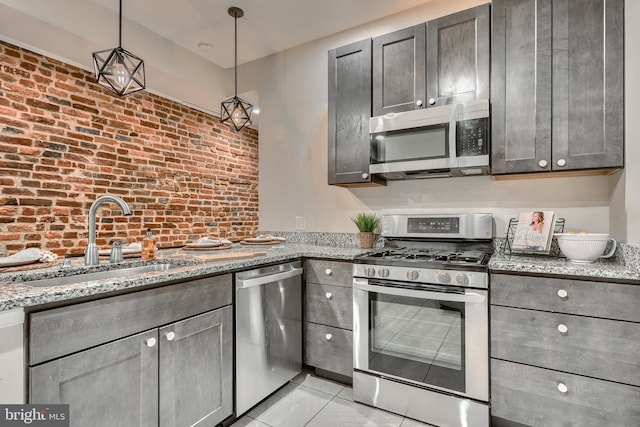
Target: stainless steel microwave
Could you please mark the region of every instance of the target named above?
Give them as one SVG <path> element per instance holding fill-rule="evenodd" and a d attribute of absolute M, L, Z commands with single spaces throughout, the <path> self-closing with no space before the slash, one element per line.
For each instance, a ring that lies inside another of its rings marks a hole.
<path fill-rule="evenodd" d="M 370 119 L 371 160 L 369 170 L 370 174 L 377 175 L 389 180 L 449 177 L 456 176 L 489 175 L 489 101 L 485 99 L 459 104 L 453 104 L 379 116 Z"/>

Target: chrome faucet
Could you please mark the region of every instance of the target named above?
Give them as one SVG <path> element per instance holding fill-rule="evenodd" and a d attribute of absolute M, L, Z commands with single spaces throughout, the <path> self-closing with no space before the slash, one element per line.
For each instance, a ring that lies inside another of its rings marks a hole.
<path fill-rule="evenodd" d="M 97 265 L 99 264 L 99 258 L 98 249 L 96 243 L 96 222 L 97 210 L 99 206 L 106 202 L 113 202 L 118 204 L 122 210 L 123 215 L 127 216 L 132 215 L 132 211 L 125 201 L 116 196 L 108 195 L 104 195 L 95 200 L 92 204 L 89 211 L 89 216 L 88 229 L 89 227 L 88 243 L 85 255 L 84 263 L 86 266 Z"/>

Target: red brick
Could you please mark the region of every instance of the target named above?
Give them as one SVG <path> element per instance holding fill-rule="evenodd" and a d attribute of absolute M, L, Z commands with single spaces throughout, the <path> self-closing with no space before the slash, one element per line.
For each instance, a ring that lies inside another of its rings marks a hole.
<path fill-rule="evenodd" d="M 82 253 L 86 244 L 86 219 L 91 202 L 104 193 L 120 194 L 134 209 L 134 217 L 123 217 L 116 207 L 101 209 L 98 231 L 102 243 L 116 236 L 139 240 L 147 227 L 152 227 L 159 240 L 166 244 L 180 244 L 204 234 L 249 235 L 257 231 L 257 182 L 258 136 L 256 131 L 233 132 L 216 118 L 170 100 L 144 92 L 120 99 L 95 84 L 91 73 L 49 58 L 0 42 L 0 80 L 6 90 L 0 93 L 0 143 L 4 144 L 5 157 L 0 159 L 0 168 L 9 172 L 11 178 L 0 179 L 0 221 L 4 222 L 0 236 L 3 250 L 18 250 L 28 246 L 48 248 L 59 254 Z M 38 194 L 16 192 L 11 188 L 36 189 Z"/>

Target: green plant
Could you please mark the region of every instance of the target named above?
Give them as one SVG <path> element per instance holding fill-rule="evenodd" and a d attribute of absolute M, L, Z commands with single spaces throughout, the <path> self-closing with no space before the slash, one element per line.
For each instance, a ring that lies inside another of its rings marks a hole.
<path fill-rule="evenodd" d="M 375 214 L 360 213 L 350 219 L 354 222 L 354 223 L 360 232 L 375 232 L 378 227 L 379 227 L 381 219 Z"/>

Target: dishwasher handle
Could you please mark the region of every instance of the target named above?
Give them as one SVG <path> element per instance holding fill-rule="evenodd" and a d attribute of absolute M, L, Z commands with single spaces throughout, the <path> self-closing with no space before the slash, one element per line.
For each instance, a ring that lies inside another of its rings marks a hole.
<path fill-rule="evenodd" d="M 263 276 L 242 280 L 236 280 L 236 289 L 244 289 L 289 278 L 297 276 L 301 276 L 303 272 L 303 268 L 293 268 L 290 270 L 273 274 L 267 274 Z"/>

